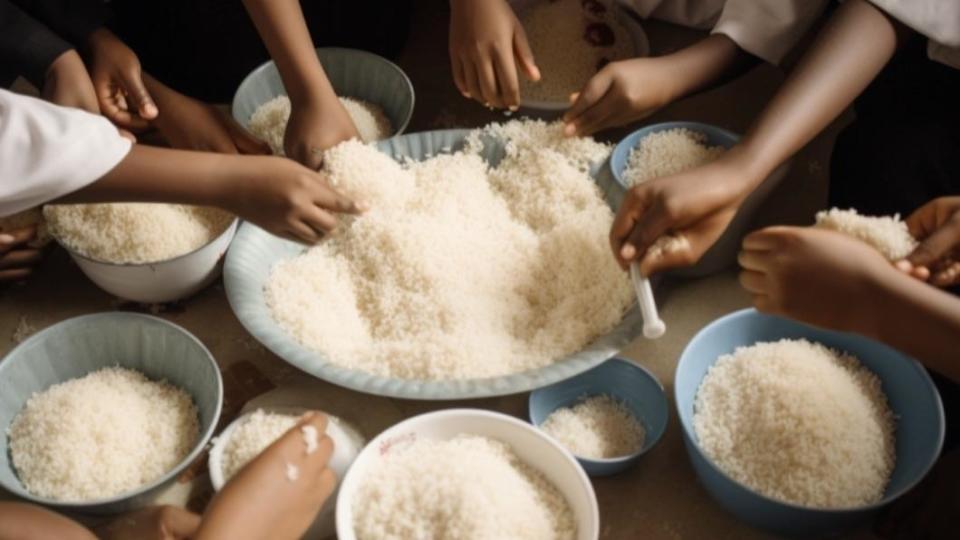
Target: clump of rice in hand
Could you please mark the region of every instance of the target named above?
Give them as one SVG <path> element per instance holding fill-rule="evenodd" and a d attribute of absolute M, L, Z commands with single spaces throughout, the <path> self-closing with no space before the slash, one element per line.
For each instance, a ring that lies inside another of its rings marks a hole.
<path fill-rule="evenodd" d="M 222 460 L 222 469 L 224 481 L 228 481 L 248 463 L 255 458 L 285 433 L 296 425 L 298 417 L 294 415 L 266 412 L 258 408 L 233 430 L 224 448 Z"/>
<path fill-rule="evenodd" d="M 528 6 L 519 6 L 517 15 L 524 29 L 542 77 L 538 82 L 529 81 L 525 75 L 520 75 L 520 95 L 525 100 L 568 103 L 570 94 L 580 91 L 590 78 L 608 63 L 632 57 L 635 53 L 633 43 L 627 31 L 614 17 L 614 2 L 607 0 L 555 0 L 547 2 L 527 2 Z"/>
<path fill-rule="evenodd" d="M 19 479 L 30 493 L 58 501 L 80 502 L 114 497 L 151 483 L 169 471 L 187 456 L 194 447 L 199 433 L 198 412 L 191 398 L 182 390 L 163 381 L 151 381 L 138 371 L 115 367 L 98 370 L 82 377 L 54 385 L 42 392 L 33 395 L 13 420 L 8 430 L 10 456 Z"/>
<path fill-rule="evenodd" d="M 257 108 L 251 116 L 248 127 L 255 136 L 268 143 L 274 154 L 284 156 L 284 135 L 291 112 L 291 102 L 287 96 L 282 95 L 268 101 Z M 341 102 L 354 124 L 362 141 L 368 143 L 388 138 L 393 134 L 393 128 L 383 109 L 378 105 L 362 100 L 344 97 L 339 97 Z"/>
<path fill-rule="evenodd" d="M 832 230 L 846 234 L 869 244 L 879 251 L 890 261 L 896 261 L 904 258 L 914 250 L 918 244 L 915 238 L 911 235 L 905 222 L 900 219 L 899 215 L 874 217 L 861 215 L 854 209 L 844 210 L 835 208 L 816 213 L 815 227 Z"/>
<path fill-rule="evenodd" d="M 194 251 L 210 243 L 224 232 L 234 220 L 234 216 L 224 211 L 214 208 L 172 204 L 150 203 L 105 203 L 95 204 L 47 205 L 43 211 L 51 233 L 69 249 L 83 256 L 104 262 L 127 264 L 144 264 L 168 260 Z"/>
<path fill-rule="evenodd" d="M 634 454 L 642 448 L 645 435 L 644 428 L 622 402 L 610 395 L 599 395 L 588 398 L 572 407 L 560 408 L 551 413 L 539 427 L 546 433 L 554 438 L 575 455 L 591 459 L 603 459 L 619 457 Z"/>
<path fill-rule="evenodd" d="M 35 208 L 4 217 L 0 217 L 0 234 L 8 233 L 29 227 L 37 227 L 35 238 L 28 243 L 29 247 L 39 248 L 47 245 L 52 239 L 50 235 L 41 211 L 39 208 Z"/>
<path fill-rule="evenodd" d="M 515 540 L 572 540 L 576 534 L 574 516 L 565 498 L 543 475 L 522 461 L 506 443 L 480 436 L 460 435 L 450 440 L 421 439 L 391 447 L 388 453 L 367 472 L 354 495 L 354 531 L 358 540 L 441 540 L 452 538 L 464 540 L 510 539 Z"/>
<path fill-rule="evenodd" d="M 264 286 L 265 300 L 275 321 L 296 340 L 340 366 L 396 378 L 444 380 L 500 376 L 545 366 L 580 349 L 618 324 L 634 299 L 629 281 L 608 252 L 607 235 L 614 216 L 588 172 L 591 163 L 605 159 L 610 148 L 587 138 L 564 138 L 561 123 L 516 121 L 476 131 L 467 138 L 467 150 L 402 165 L 372 147 L 351 140 L 327 151 L 323 165 L 331 181 L 347 195 L 370 202 L 371 209 L 316 246 L 298 256 L 275 264 Z M 506 156 L 492 169 L 479 155 L 491 133 L 507 138 Z"/>
<path fill-rule="evenodd" d="M 820 508 L 853 508 L 881 500 L 895 462 L 894 417 L 882 392 L 880 380 L 854 357 L 805 340 L 785 340 L 738 348 L 733 354 L 721 356 L 704 377 L 696 397 L 693 422 L 699 446 L 714 463 L 735 480 L 769 497 L 802 506 Z"/>
<path fill-rule="evenodd" d="M 631 150 L 627 160 L 627 166 L 623 174 L 624 181 L 630 187 L 657 178 L 673 175 L 708 163 L 716 159 L 726 151 L 722 146 L 710 146 L 706 144 L 707 138 L 705 134 L 684 128 L 675 128 L 652 133 L 642 138 L 637 146 Z"/>

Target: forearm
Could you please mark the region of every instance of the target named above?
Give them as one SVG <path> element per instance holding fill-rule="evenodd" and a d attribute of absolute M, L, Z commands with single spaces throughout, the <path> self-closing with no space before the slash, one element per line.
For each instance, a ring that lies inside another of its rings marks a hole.
<path fill-rule="evenodd" d="M 61 540 L 95 540 L 95 536 L 88 530 L 79 524 L 63 516 L 35 505 L 12 502 L 0 502 L 0 540 L 40 540 L 54 538 Z"/>
<path fill-rule="evenodd" d="M 244 0 L 244 4 L 278 69 L 289 97 L 295 104 L 317 99 L 322 100 L 335 99 L 336 95 L 319 62 L 298 0 Z"/>
<path fill-rule="evenodd" d="M 881 282 L 881 286 L 875 295 L 876 303 L 865 316 L 861 332 L 908 354 L 919 360 L 927 367 L 960 383 L 960 298 L 892 270 Z"/>
<path fill-rule="evenodd" d="M 897 45 L 897 30 L 894 23 L 879 10 L 863 0 L 849 0 L 839 7 L 809 50 L 741 142 L 751 172 L 749 180 L 754 187 L 813 138 L 844 111 L 871 82 L 893 55 Z"/>
<path fill-rule="evenodd" d="M 229 185 L 244 157 L 168 149 L 135 144 L 124 159 L 103 177 L 83 188 L 51 202 L 56 203 L 94 203 L 120 200 L 134 202 L 160 202 L 215 206 L 228 209 L 229 204 L 226 197 L 233 191 Z"/>
<path fill-rule="evenodd" d="M 654 58 L 655 61 L 662 62 L 666 71 L 670 75 L 665 79 L 670 81 L 668 103 L 691 94 L 721 85 L 743 74 L 758 63 L 758 59 L 743 50 L 727 36 L 720 34 L 713 34 L 689 47 L 665 56 Z"/>

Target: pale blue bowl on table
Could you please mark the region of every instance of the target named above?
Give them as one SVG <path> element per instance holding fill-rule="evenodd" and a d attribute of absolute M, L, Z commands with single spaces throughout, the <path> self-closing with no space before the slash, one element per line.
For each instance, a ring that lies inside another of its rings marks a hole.
<path fill-rule="evenodd" d="M 725 231 L 713 246 L 703 255 L 698 263 L 691 267 L 671 270 L 669 274 L 687 277 L 703 277 L 719 272 L 735 263 L 742 239 L 748 232 L 760 207 L 770 194 L 785 177 L 790 163 L 786 163 L 777 169 L 748 196 Z M 705 123 L 686 121 L 675 121 L 649 125 L 635 131 L 620 141 L 611 153 L 610 164 L 611 172 L 618 183 L 625 189 L 631 188 L 623 177 L 630 152 L 648 135 L 666 130 L 683 128 L 706 135 L 706 145 L 711 146 L 722 146 L 727 149 L 736 145 L 740 139 L 739 135 L 723 128 Z"/>
<path fill-rule="evenodd" d="M 0 486 L 14 495 L 27 501 L 71 513 L 104 515 L 120 513 L 147 505 L 199 456 L 212 435 L 220 415 L 223 398 L 223 385 L 218 367 L 212 355 L 198 339 L 182 328 L 156 317 L 132 313 L 109 312 L 75 317 L 42 330 L 13 349 L 0 363 L 0 447 Z M 136 369 L 151 379 L 163 379 L 187 392 L 198 408 L 200 432 L 191 452 L 172 469 L 150 484 L 112 498 L 81 502 L 63 502 L 36 496 L 27 492 L 17 477 L 8 452 L 7 429 L 31 395 L 56 384 L 80 377 L 102 368 L 114 366 Z"/>
<path fill-rule="evenodd" d="M 857 335 L 819 329 L 782 318 L 762 314 L 752 309 L 746 309 L 725 316 L 704 327 L 690 342 L 680 358 L 675 377 L 675 397 L 686 448 L 700 481 L 718 503 L 741 520 L 755 527 L 791 537 L 811 537 L 842 533 L 869 519 L 881 508 L 907 492 L 923 479 L 937 460 L 944 440 L 945 422 L 940 396 L 924 367 L 914 360 L 882 344 Z M 890 407 L 897 418 L 896 439 L 896 465 L 882 501 L 867 506 L 834 510 L 807 508 L 768 498 L 737 482 L 720 470 L 699 448 L 692 421 L 696 394 L 707 371 L 721 355 L 732 353 L 735 348 L 785 338 L 811 340 L 854 355 L 880 379 Z"/>
<path fill-rule="evenodd" d="M 645 368 L 628 360 L 613 358 L 588 371 L 531 393 L 528 402 L 530 422 L 539 427 L 556 409 L 575 406 L 586 398 L 601 395 L 608 395 L 621 401 L 645 429 L 644 441 L 640 450 L 630 455 L 607 459 L 592 459 L 574 455 L 589 476 L 605 476 L 615 474 L 625 470 L 634 464 L 660 440 L 667 426 L 669 417 L 669 407 L 663 387 L 657 378 Z"/>
<path fill-rule="evenodd" d="M 415 98 L 413 86 L 406 74 L 397 65 L 382 57 L 366 51 L 343 48 L 317 48 L 317 54 L 325 73 L 337 95 L 363 100 L 381 106 L 394 129 L 393 135 L 398 135 L 405 130 L 413 114 Z M 255 69 L 242 81 L 235 94 L 232 105 L 232 115 L 242 125 L 247 125 L 251 116 L 257 108 L 275 97 L 286 94 L 280 75 L 273 61 L 268 61 Z"/>

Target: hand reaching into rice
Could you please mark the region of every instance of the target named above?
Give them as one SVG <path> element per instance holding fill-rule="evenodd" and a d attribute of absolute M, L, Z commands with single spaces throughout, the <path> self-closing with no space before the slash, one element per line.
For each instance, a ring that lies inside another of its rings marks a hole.
<path fill-rule="evenodd" d="M 319 169 L 323 160 L 323 151 L 347 140 L 360 138 L 358 131 L 348 113 L 331 89 L 331 99 L 312 100 L 302 103 L 291 97 L 292 108 L 284 137 L 284 151 L 287 156 L 313 170 Z"/>
<path fill-rule="evenodd" d="M 896 263 L 898 268 L 918 278 L 939 287 L 950 287 L 960 284 L 960 197 L 941 197 L 922 206 L 906 219 L 907 226 L 912 236 L 920 241 L 919 245 L 904 259 Z"/>
<path fill-rule="evenodd" d="M 333 491 L 337 481 L 335 475 L 327 466 L 333 451 L 333 440 L 324 434 L 317 442 L 308 440 L 302 427 L 314 427 L 316 433 L 325 433 L 327 420 L 323 414 L 312 412 L 306 414 L 298 423 L 241 470 L 210 503 L 200 530 L 195 538 L 199 540 L 229 538 L 237 540 L 256 539 L 294 540 L 302 536 Z"/>

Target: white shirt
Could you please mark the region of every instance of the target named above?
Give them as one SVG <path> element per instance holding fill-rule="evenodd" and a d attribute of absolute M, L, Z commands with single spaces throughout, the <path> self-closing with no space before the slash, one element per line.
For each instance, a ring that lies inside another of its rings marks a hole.
<path fill-rule="evenodd" d="M 650 18 L 698 29 L 711 29 L 711 34 L 721 34 L 727 36 L 743 50 L 772 64 L 778 64 L 801 39 L 825 8 L 828 0 L 618 0 L 643 18 Z"/>
<path fill-rule="evenodd" d="M 956 0 L 870 0 L 874 5 L 912 29 L 928 38 L 928 55 L 932 59 L 960 70 L 960 1 Z"/>
<path fill-rule="evenodd" d="M 120 136 L 116 127 L 103 117 L 79 110 L 57 106 L 38 99 L 0 89 L 0 217 L 8 216 L 37 206 L 80 189 L 97 180 L 118 164 L 129 152 L 132 143 Z"/>

